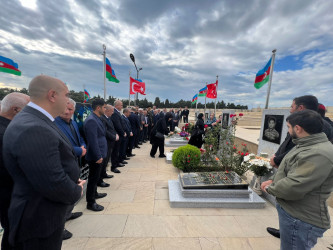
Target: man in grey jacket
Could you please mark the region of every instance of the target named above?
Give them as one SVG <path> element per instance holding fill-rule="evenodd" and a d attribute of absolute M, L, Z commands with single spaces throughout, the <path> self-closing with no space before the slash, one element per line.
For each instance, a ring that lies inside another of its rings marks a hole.
<path fill-rule="evenodd" d="M 281 249 L 311 249 L 317 242 L 317 238 L 321 237 L 326 230 L 330 228 L 330 219 L 326 202 L 333 189 L 333 146 L 323 132 L 323 121 L 317 112 L 310 110 L 304 110 L 290 115 L 287 119 L 288 131 L 292 138 L 295 146 L 283 159 L 273 179 L 263 182 L 261 186 L 262 190 L 276 196 L 279 219 L 281 244 Z"/>

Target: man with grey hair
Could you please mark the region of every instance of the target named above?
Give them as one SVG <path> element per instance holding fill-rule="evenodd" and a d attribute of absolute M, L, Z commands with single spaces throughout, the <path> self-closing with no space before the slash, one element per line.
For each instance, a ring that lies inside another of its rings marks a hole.
<path fill-rule="evenodd" d="M 1 249 L 9 249 L 10 247 L 8 240 L 9 232 L 8 210 L 10 203 L 12 191 L 14 184 L 12 179 L 8 172 L 4 166 L 2 155 L 3 143 L 2 145 L 4 133 L 12 119 L 20 112 L 29 101 L 30 97 L 24 94 L 16 92 L 14 92 L 5 96 L 2 102 L 3 108 L 0 112 L 0 219 L 1 225 L 4 230 L 3 237 L 2 235 Z"/>
<path fill-rule="evenodd" d="M 54 118 L 60 115 L 66 108 L 69 92 L 67 87 L 61 80 L 45 75 L 39 75 L 31 80 L 29 87 L 29 92 L 31 100 L 28 104 L 15 118 L 8 127 L 4 135 L 3 144 L 3 153 L 5 166 L 14 181 L 14 186 L 8 215 L 9 219 L 9 243 L 17 249 L 61 249 L 66 213 L 69 205 L 75 204 L 80 198 L 83 192 L 84 181 L 79 180 L 80 171 L 77 166 L 77 158 L 70 142 L 54 123 Z"/>

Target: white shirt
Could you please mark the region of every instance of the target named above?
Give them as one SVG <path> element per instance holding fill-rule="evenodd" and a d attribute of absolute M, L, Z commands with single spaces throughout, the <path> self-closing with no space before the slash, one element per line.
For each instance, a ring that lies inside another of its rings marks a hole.
<path fill-rule="evenodd" d="M 51 114 L 47 112 L 47 111 L 36 104 L 30 101 L 27 105 L 39 111 L 49 118 L 52 122 L 55 120 L 51 115 Z"/>

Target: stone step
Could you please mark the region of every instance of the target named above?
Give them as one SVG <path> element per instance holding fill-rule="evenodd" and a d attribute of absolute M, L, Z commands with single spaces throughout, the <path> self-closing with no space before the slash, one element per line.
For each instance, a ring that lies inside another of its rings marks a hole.
<path fill-rule="evenodd" d="M 249 198 L 252 192 L 253 192 L 249 187 L 247 190 L 237 189 L 184 189 L 181 184 L 180 186 L 181 192 L 183 197 L 186 198 Z"/>
<path fill-rule="evenodd" d="M 177 208 L 240 208 L 244 209 L 249 208 L 264 208 L 266 202 L 259 196 L 250 189 L 251 192 L 247 198 L 234 198 L 236 197 L 230 198 L 189 198 L 183 197 L 182 193 L 181 186 L 178 180 L 168 180 L 169 191 L 169 195 L 170 207 Z"/>
<path fill-rule="evenodd" d="M 165 143 L 165 147 L 173 147 L 178 148 L 176 147 L 184 146 L 188 144 L 188 141 L 181 142 L 175 143 L 170 143 L 170 141 L 166 141 Z"/>

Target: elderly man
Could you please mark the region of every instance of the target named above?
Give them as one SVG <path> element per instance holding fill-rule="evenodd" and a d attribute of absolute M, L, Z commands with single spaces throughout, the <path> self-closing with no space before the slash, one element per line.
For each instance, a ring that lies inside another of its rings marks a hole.
<path fill-rule="evenodd" d="M 77 166 L 77 159 L 71 143 L 53 122 L 55 117 L 59 116 L 66 108 L 69 92 L 67 87 L 61 80 L 45 75 L 40 75 L 32 79 L 29 85 L 29 92 L 31 100 L 28 104 L 15 118 L 10 124 L 5 132 L 3 153 L 5 166 L 15 182 L 9 212 L 9 242 L 18 249 L 61 249 L 63 231 L 68 207 L 78 201 L 82 194 L 84 181 L 79 180 L 80 171 Z"/>
<path fill-rule="evenodd" d="M 278 212 L 280 229 L 281 245 L 281 250 L 298 249 L 311 249 L 317 243 L 317 238 L 322 237 L 324 232 L 330 228 L 330 218 L 326 202 L 330 194 L 333 190 L 333 146 L 328 140 L 327 136 L 323 132 L 323 121 L 317 112 L 310 110 L 303 110 L 303 111 L 292 113 L 287 119 L 288 131 L 295 145 L 283 159 L 276 174 L 273 179 L 262 183 L 261 189 L 277 197 L 277 203 L 276 207 Z"/>
<path fill-rule="evenodd" d="M 103 159 L 102 169 L 100 177 L 100 179 L 97 185 L 101 187 L 107 187 L 111 185 L 103 181 L 104 178 L 113 178 L 113 175 L 109 175 L 106 173 L 106 169 L 108 162 L 109 164 L 110 159 L 115 143 L 115 142 L 119 140 L 119 136 L 116 131 L 112 122 L 111 117 L 114 112 L 114 107 L 111 105 L 106 105 L 105 109 L 105 113 L 100 118 L 102 121 L 106 129 L 106 136 L 108 148 L 106 158 Z"/>
<path fill-rule="evenodd" d="M 125 143 L 125 138 L 127 135 L 125 131 L 124 132 L 123 124 L 121 116 L 121 111 L 123 107 L 123 103 L 119 100 L 116 100 L 114 104 L 114 112 L 111 117 L 114 126 L 116 131 L 119 136 L 119 141 L 116 141 L 115 144 L 111 157 L 111 171 L 115 173 L 121 173 L 118 169 L 118 167 L 122 167 L 124 166 L 123 162 L 124 163 L 123 159 L 120 158 L 120 149 L 122 148 L 124 141 Z"/>
<path fill-rule="evenodd" d="M 78 166 L 81 172 L 81 157 L 85 156 L 86 152 L 86 145 L 81 135 L 80 135 L 78 126 L 75 121 L 71 119 L 74 113 L 76 104 L 75 100 L 69 99 L 66 109 L 59 117 L 55 118 L 55 122 L 58 127 L 66 136 L 71 143 L 74 149 L 76 155 L 78 159 Z M 68 207 L 68 211 L 66 216 L 66 220 L 72 220 L 82 216 L 82 212 L 72 212 L 74 205 Z M 65 229 L 63 235 L 63 239 L 66 240 L 72 237 L 72 233 Z"/>
<path fill-rule="evenodd" d="M 132 154 L 133 144 L 133 129 L 129 120 L 130 119 L 128 119 L 131 113 L 129 108 L 125 108 L 123 111 L 122 119 L 123 119 L 125 126 L 125 130 L 128 135 L 130 135 L 126 138 L 125 145 L 125 155 L 122 157 L 128 157 L 135 156 Z"/>
<path fill-rule="evenodd" d="M 4 231 L 2 238 L 1 249 L 9 249 L 10 247 L 8 240 L 9 229 L 8 212 L 9 207 L 13 188 L 14 184 L 12 179 L 8 172 L 4 166 L 2 155 L 3 141 L 3 136 L 9 124 L 13 119 L 24 107 L 29 101 L 30 97 L 24 94 L 15 92 L 9 94 L 5 96 L 2 102 L 2 109 L 0 113 L 0 221 Z"/>

